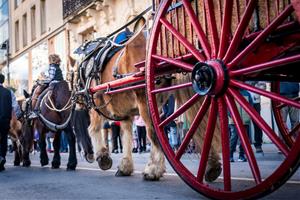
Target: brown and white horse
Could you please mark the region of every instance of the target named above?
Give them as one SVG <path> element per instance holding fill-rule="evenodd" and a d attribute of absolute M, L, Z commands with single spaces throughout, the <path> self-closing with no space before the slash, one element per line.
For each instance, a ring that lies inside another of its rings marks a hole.
<path fill-rule="evenodd" d="M 148 113 L 148 107 L 147 109 L 145 89 L 136 89 L 114 94 L 113 96 L 98 92 L 94 95 L 96 106 L 101 107 L 100 111 L 106 114 L 106 115 L 126 119 L 121 122 L 123 149 L 123 157 L 118 166 L 118 170 L 115 176 L 127 176 L 132 174 L 134 169 L 132 154 L 132 123 L 134 115 L 140 114 L 146 123 L 147 136 L 151 143 L 151 151 L 149 160 L 144 170 L 144 178 L 148 180 L 157 180 L 162 177 L 165 170 L 165 164 L 164 155 L 160 147 L 153 128 L 151 119 Z M 133 65 L 144 60 L 145 60 L 146 50 L 146 40 L 142 30 L 130 39 L 122 50 L 112 57 L 105 67 L 104 71 L 99 74 L 102 83 L 109 82 L 115 80 L 113 75 L 115 65 L 117 65 L 117 74 L 127 74 L 140 71 Z M 95 110 L 91 110 L 91 124 L 89 127 L 89 133 L 92 139 L 93 145 L 96 151 L 96 158 L 101 169 L 108 169 L 111 165 L 111 161 L 106 143 L 100 133 L 104 119 L 103 117 L 98 115 Z"/>
<path fill-rule="evenodd" d="M 117 176 L 127 176 L 133 174 L 132 145 L 132 121 L 135 114 L 140 114 L 146 123 L 147 136 L 151 143 L 151 151 L 149 160 L 144 170 L 144 179 L 149 180 L 159 180 L 163 175 L 166 169 L 164 155 L 160 147 L 148 110 L 146 95 L 145 89 L 136 89 L 110 95 L 100 92 L 95 93 L 95 102 L 97 107 L 101 107 L 100 111 L 106 115 L 121 118 L 127 118 L 121 124 L 121 128 L 123 133 L 122 138 L 124 149 L 123 157 L 118 167 Z M 142 29 L 127 42 L 123 50 L 114 55 L 111 60 L 107 63 L 103 72 L 98 74 L 102 83 L 106 83 L 114 80 L 115 66 L 117 66 L 117 74 L 128 74 L 140 71 L 133 66 L 139 62 L 145 60 L 146 50 L 146 39 Z M 90 113 L 91 119 L 91 124 L 89 128 L 89 132 L 93 142 L 93 145 L 96 149 L 96 158 L 101 169 L 108 169 L 111 165 L 111 161 L 106 143 L 100 133 L 101 131 L 104 117 L 99 116 L 93 109 Z M 207 181 L 213 181 L 220 175 L 221 171 L 218 152 L 218 138 L 216 138 L 210 154 L 209 162 L 206 172 Z M 177 104 L 182 104 L 186 101 L 193 95 L 192 91 L 187 90 L 180 93 L 175 94 L 176 98 Z M 206 126 L 202 124 L 198 134 L 193 139 L 197 141 L 198 146 L 202 146 L 203 134 Z M 187 118 L 191 123 L 201 104 L 201 100 L 194 108 L 187 113 Z M 161 96 L 160 107 L 165 102 L 170 94 L 166 93 Z M 161 80 L 160 86 L 167 84 L 171 84 L 170 79 Z M 176 77 L 176 82 L 184 81 L 184 77 L 180 75 Z"/>

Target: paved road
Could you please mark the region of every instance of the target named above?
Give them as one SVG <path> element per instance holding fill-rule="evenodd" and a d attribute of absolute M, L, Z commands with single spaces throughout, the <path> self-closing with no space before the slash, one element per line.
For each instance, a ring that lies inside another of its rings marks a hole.
<path fill-rule="evenodd" d="M 162 199 L 166 200 L 183 199 L 207 199 L 187 186 L 174 172 L 168 164 L 167 169 L 167 175 L 158 182 L 151 182 L 143 181 L 141 172 L 147 160 L 149 153 L 144 154 L 134 154 L 135 167 L 136 171 L 134 175 L 130 177 L 115 177 L 114 174 L 121 154 L 113 155 L 114 164 L 111 170 L 104 172 L 99 170 L 96 163 L 90 164 L 86 163 L 83 159 L 79 158 L 79 164 L 76 171 L 70 172 L 65 170 L 67 154 L 62 154 L 62 168 L 54 170 L 47 167 L 41 168 L 38 162 L 38 155 L 31 155 L 32 159 L 32 167 L 29 168 L 17 167 L 12 166 L 12 154 L 8 156 L 7 170 L 0 174 L 0 200 L 9 199 L 36 199 L 40 200 L 67 199 L 103 199 L 107 200 L 114 199 Z M 300 196 L 300 174 L 298 170 L 289 183 L 286 184 L 277 191 L 262 199 L 295 199 Z M 240 167 L 241 163 L 236 163 L 235 165 L 237 172 Z"/>

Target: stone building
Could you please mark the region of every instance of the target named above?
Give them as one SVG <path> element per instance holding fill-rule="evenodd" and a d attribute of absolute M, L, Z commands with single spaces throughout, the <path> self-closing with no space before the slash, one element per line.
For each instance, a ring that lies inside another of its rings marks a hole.
<path fill-rule="evenodd" d="M 63 0 L 64 20 L 66 23 L 66 29 L 69 33 L 70 54 L 72 55 L 72 51 L 79 46 L 85 41 L 105 36 L 122 26 L 151 5 L 152 5 L 152 0 Z"/>

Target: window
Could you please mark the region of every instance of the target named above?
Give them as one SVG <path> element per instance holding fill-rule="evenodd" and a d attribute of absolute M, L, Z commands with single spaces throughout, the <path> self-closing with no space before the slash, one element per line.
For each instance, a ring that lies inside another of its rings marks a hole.
<path fill-rule="evenodd" d="M 36 11 L 36 7 L 34 5 L 31 9 L 30 14 L 31 12 L 31 39 L 32 41 L 36 39 L 36 13 L 35 15 Z"/>
<path fill-rule="evenodd" d="M 40 6 L 41 10 L 40 8 L 41 20 L 41 32 L 42 34 L 46 32 L 46 0 L 42 0 L 40 1 L 41 5 L 40 3 L 41 8 Z"/>
<path fill-rule="evenodd" d="M 24 14 L 22 18 L 23 18 L 22 21 L 22 26 L 23 40 L 23 46 L 24 48 L 27 44 L 27 38 L 28 40 L 27 33 L 27 14 Z"/>
<path fill-rule="evenodd" d="M 16 21 L 15 24 L 15 48 L 17 52 L 19 49 L 19 21 Z"/>
<path fill-rule="evenodd" d="M 3 23 L 8 20 L 8 1 L 6 1 L 1 3 L 0 4 L 0 24 L 4 24 Z"/>
<path fill-rule="evenodd" d="M 14 0 L 15 9 L 21 4 L 21 0 Z"/>

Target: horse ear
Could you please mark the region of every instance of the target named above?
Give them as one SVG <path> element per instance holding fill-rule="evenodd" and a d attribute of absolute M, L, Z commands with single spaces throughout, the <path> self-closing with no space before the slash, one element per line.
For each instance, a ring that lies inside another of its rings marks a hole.
<path fill-rule="evenodd" d="M 25 90 L 23 90 L 23 95 L 24 95 L 26 99 L 30 97 L 30 94 Z"/>
<path fill-rule="evenodd" d="M 76 59 L 74 59 L 70 56 L 68 56 L 70 65 L 71 65 L 73 68 L 76 62 Z"/>

